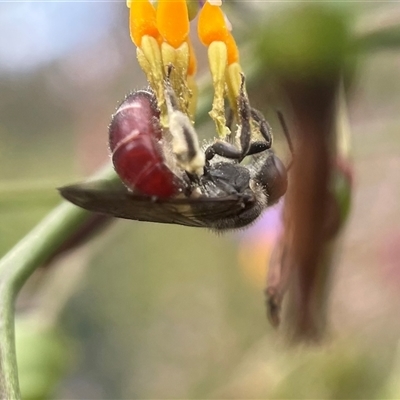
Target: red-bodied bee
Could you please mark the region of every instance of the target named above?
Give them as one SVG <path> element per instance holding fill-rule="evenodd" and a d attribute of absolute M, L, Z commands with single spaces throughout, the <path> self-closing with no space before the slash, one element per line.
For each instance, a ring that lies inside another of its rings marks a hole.
<path fill-rule="evenodd" d="M 234 146 L 232 138 L 217 140 L 203 151 L 199 145 L 197 134 L 187 115 L 180 111 L 174 92 L 167 80 L 165 90 L 169 129 L 162 129 L 160 122 L 160 113 L 154 93 L 149 89 L 137 91 L 127 96 L 113 117 L 109 129 L 109 141 L 114 167 L 122 182 L 111 184 L 107 188 L 95 182 L 82 183 L 60 188 L 61 195 L 71 202 L 87 210 L 122 218 L 143 221 L 177 224 L 196 227 L 206 227 L 216 230 L 225 230 L 243 227 L 255 221 L 266 207 L 274 204 L 285 194 L 287 187 L 287 168 L 271 149 L 272 139 L 270 127 L 260 112 L 250 107 L 244 88 L 244 77 L 238 103 L 239 122 L 238 144 Z M 252 125 L 256 125 L 264 140 L 251 141 Z M 250 162 L 241 164 L 248 156 Z"/>

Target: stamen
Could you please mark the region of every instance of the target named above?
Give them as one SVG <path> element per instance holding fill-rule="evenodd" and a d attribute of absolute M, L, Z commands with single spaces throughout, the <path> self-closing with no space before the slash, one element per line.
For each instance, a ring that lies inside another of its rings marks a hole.
<path fill-rule="evenodd" d="M 221 138 L 225 138 L 230 133 L 228 128 L 226 127 L 225 110 L 224 98 L 225 84 L 225 75 L 227 64 L 227 49 L 225 44 L 221 41 L 213 41 L 208 49 L 208 54 L 210 69 L 212 75 L 214 90 L 214 97 L 212 109 L 210 115 L 215 122 L 217 131 Z"/>
<path fill-rule="evenodd" d="M 166 124 L 164 116 L 166 112 L 164 93 L 163 85 L 164 79 L 164 74 L 161 51 L 158 43 L 156 39 L 148 35 L 142 36 L 141 45 L 142 46 L 137 48 L 137 57 L 140 65 L 144 71 L 153 90 L 155 91 L 159 107 L 161 111 L 161 122 L 163 126 Z"/>
<path fill-rule="evenodd" d="M 187 86 L 187 81 L 186 81 L 189 62 L 189 46 L 187 42 L 185 42 L 177 48 L 172 47 L 172 46 L 165 42 L 161 46 L 161 50 L 164 68 L 173 66 L 169 79 L 172 87 L 178 99 L 181 111 L 185 113 L 187 112 L 190 96 L 190 92 Z"/>
<path fill-rule="evenodd" d="M 195 115 L 197 106 L 198 89 L 194 75 L 195 76 L 197 68 L 197 61 L 193 46 L 189 38 L 188 42 L 189 48 L 189 61 L 187 81 L 187 86 L 189 90 L 189 103 L 188 110 L 190 118 L 194 120 Z"/>
<path fill-rule="evenodd" d="M 159 0 L 157 6 L 156 18 L 158 30 L 165 41 L 175 48 L 177 48 L 183 44 L 187 39 L 189 32 L 189 18 L 186 0 Z"/>
<path fill-rule="evenodd" d="M 235 62 L 228 66 L 226 72 L 227 92 L 230 106 L 234 113 L 236 117 L 238 117 L 238 113 L 237 106 L 238 108 L 237 100 L 239 97 L 242 79 L 241 78 L 242 70 L 240 64 Z"/>
<path fill-rule="evenodd" d="M 189 104 L 188 109 L 189 117 L 190 117 L 192 121 L 194 121 L 197 107 L 198 93 L 198 87 L 196 81 L 193 76 L 189 75 L 187 79 L 187 85 L 190 92 Z"/>

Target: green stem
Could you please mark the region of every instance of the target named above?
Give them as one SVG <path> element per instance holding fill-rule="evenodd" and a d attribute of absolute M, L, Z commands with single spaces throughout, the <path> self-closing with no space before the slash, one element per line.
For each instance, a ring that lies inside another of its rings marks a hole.
<path fill-rule="evenodd" d="M 20 400 L 20 393 L 18 381 L 14 329 L 14 306 L 15 300 L 20 290 L 26 281 L 36 268 L 45 262 L 70 236 L 74 232 L 86 221 L 90 213 L 68 203 L 64 202 L 56 208 L 7 254 L 0 261 L 0 393 L 1 399 Z M 112 168 L 108 167 L 96 175 L 97 179 L 111 180 L 115 178 L 115 174 Z"/>

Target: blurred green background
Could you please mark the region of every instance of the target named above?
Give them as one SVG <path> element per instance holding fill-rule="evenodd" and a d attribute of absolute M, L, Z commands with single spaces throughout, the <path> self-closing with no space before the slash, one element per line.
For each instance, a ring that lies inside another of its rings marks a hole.
<path fill-rule="evenodd" d="M 204 230 L 118 220 L 90 244 L 34 275 L 20 298 L 17 341 L 23 398 L 83 399 L 180 398 L 396 398 L 400 396 L 399 318 L 400 254 L 400 51 L 384 51 L 364 55 L 360 60 L 349 105 L 355 185 L 352 213 L 345 233 L 332 284 L 330 304 L 330 335 L 321 347 L 288 348 L 279 332 L 272 329 L 266 321 L 263 290 L 267 263 L 279 223 L 279 206 L 269 211 L 261 221 L 246 231 L 218 236 Z M 4 254 L 60 201 L 56 187 L 78 181 L 108 162 L 107 126 L 115 107 L 128 91 L 146 86 L 145 79 L 137 64 L 128 31 L 128 13 L 125 2 L 61 3 L 0 3 L 0 254 Z M 258 56 L 252 52 L 267 18 L 286 10 L 277 2 L 237 2 L 225 7 L 242 51 L 242 64 L 246 70 L 246 61 Z M 352 27 L 354 34 L 400 22 L 400 6 L 394 3 L 357 4 Z M 274 96 L 262 73 L 254 78 L 249 93 L 255 107 L 264 111 L 276 127 Z M 206 51 L 199 46 L 199 75 L 207 74 Z M 204 138 L 212 136 L 213 125 L 208 121 L 197 128 Z"/>

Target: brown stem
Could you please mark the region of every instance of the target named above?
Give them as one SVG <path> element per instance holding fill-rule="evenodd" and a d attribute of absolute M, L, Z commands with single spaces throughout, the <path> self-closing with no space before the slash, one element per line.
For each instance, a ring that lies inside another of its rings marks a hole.
<path fill-rule="evenodd" d="M 285 321 L 288 332 L 294 339 L 319 340 L 323 334 L 325 329 L 325 307 L 326 303 L 324 295 L 327 285 L 327 266 L 324 262 L 327 240 L 325 233 L 330 194 L 329 189 L 332 162 L 335 152 L 335 142 L 333 126 L 335 111 L 335 87 L 330 85 L 316 85 L 297 87 L 293 83 L 288 91 L 294 112 L 294 120 L 296 129 L 295 156 L 290 178 L 291 183 L 287 194 L 284 215 L 285 233 L 283 239 L 287 253 L 285 263 L 290 272 L 288 285 L 289 295 Z"/>

